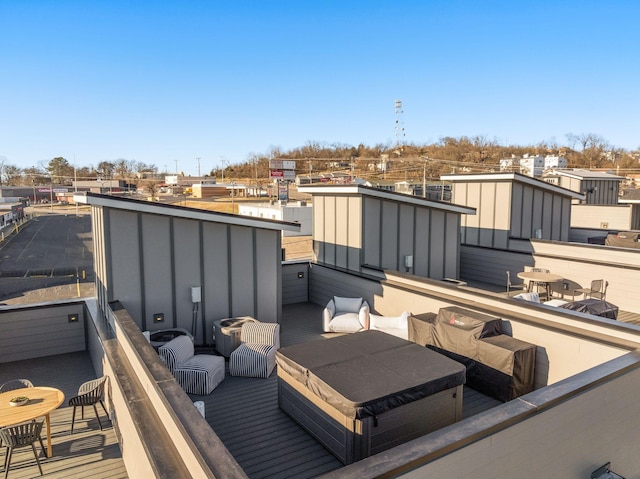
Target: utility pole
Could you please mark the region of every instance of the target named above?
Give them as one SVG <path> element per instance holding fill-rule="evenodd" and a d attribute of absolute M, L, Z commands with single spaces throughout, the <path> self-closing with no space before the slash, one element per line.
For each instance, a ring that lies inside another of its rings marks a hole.
<path fill-rule="evenodd" d="M 425 157 L 422 159 L 424 160 L 423 171 L 423 179 L 422 194 L 423 198 L 426 198 L 426 172 L 427 158 Z"/>
<path fill-rule="evenodd" d="M 200 168 L 200 159 L 202 158 L 198 157 L 195 159 L 197 159 L 198 165 L 198 177 L 202 176 L 201 175 Z"/>

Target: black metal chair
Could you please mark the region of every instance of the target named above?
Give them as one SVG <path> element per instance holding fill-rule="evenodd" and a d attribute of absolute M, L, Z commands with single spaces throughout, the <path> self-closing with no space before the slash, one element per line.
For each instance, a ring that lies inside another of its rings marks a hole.
<path fill-rule="evenodd" d="M 21 378 L 23 379 L 14 379 L 0 385 L 0 393 L 21 389 L 34 387 L 33 383 L 30 380 Z M 0 437 L 0 448 L 3 444 L 3 441 Z M 40 441 L 43 448 L 42 441 Z"/>
<path fill-rule="evenodd" d="M 14 379 L 0 385 L 0 393 L 2 393 L 18 389 L 34 387 L 33 383 L 27 379 Z"/>
<path fill-rule="evenodd" d="M 78 395 L 69 399 L 68 404 L 73 407 L 72 422 L 71 433 L 73 433 L 75 420 L 76 408 L 81 407 L 82 420 L 84 418 L 84 406 L 93 406 L 93 408 L 101 430 L 103 430 L 96 404 L 100 403 L 106 415 L 109 416 L 102 400 L 107 376 L 103 376 L 103 377 L 83 383 L 78 390 Z"/>
<path fill-rule="evenodd" d="M 13 450 L 20 447 L 31 446 L 41 475 L 43 475 L 42 468 L 36 450 L 34 443 L 40 441 L 43 453 L 46 455 L 41 438 L 41 433 L 44 421 L 33 421 L 11 426 L 0 429 L 0 437 L 6 446 L 7 451 L 4 464 L 5 470 L 5 479 L 8 477 L 10 467 L 12 458 Z"/>

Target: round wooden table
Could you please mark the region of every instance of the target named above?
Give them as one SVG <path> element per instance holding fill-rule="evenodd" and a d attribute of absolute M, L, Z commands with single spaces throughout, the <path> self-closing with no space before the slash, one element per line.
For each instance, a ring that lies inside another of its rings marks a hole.
<path fill-rule="evenodd" d="M 531 291 L 533 285 L 544 285 L 547 293 L 547 299 L 549 299 L 551 295 L 550 284 L 560 282 L 564 279 L 562 276 L 556 274 L 543 272 L 520 272 L 517 276 L 521 279 L 530 281 L 528 283 L 527 291 Z"/>
<path fill-rule="evenodd" d="M 62 391 L 55 388 L 47 387 L 35 387 L 31 388 L 23 388 L 10 391 L 0 394 L 0 427 L 5 427 L 14 425 L 44 416 L 46 424 L 47 444 L 47 457 L 52 457 L 50 417 L 50 412 L 59 407 L 64 401 L 65 397 Z M 29 402 L 22 406 L 11 406 L 9 403 L 11 399 L 18 396 L 24 396 L 29 398 Z"/>

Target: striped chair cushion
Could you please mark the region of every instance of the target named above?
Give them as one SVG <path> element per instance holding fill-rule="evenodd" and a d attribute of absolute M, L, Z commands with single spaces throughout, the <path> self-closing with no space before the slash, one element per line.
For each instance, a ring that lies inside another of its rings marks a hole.
<path fill-rule="evenodd" d="M 174 375 L 178 382 L 187 393 L 202 395 L 210 394 L 215 388 L 219 384 L 224 380 L 225 370 L 225 362 L 222 356 L 207 355 L 203 354 L 194 356 L 175 370 Z"/>
<path fill-rule="evenodd" d="M 280 346 L 279 335 L 279 324 L 275 323 L 265 323 L 254 322 L 243 324 L 241 332 L 241 345 L 231 353 L 229 361 L 229 373 L 234 376 L 256 377 L 265 378 L 269 377 L 275 366 L 275 355 Z"/>
<path fill-rule="evenodd" d="M 158 349 L 159 355 L 171 373 L 181 364 L 189 360 L 194 354 L 194 348 L 192 340 L 186 336 L 182 335 L 175 338 L 165 344 Z"/>
<path fill-rule="evenodd" d="M 158 349 L 159 356 L 181 386 L 187 393 L 203 395 L 211 393 L 216 386 L 224 379 L 225 371 L 225 362 L 223 357 L 203 354 L 199 355 L 193 355 L 194 349 L 191 339 L 186 336 L 178 336 Z"/>
<path fill-rule="evenodd" d="M 261 344 L 274 345 L 277 350 L 280 346 L 279 341 L 279 323 L 274 323 L 250 322 L 243 324 L 241 331 L 241 343 Z"/>

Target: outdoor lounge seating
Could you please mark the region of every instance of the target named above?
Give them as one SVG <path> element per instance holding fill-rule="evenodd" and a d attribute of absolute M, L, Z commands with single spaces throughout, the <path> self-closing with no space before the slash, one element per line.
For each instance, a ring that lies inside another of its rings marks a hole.
<path fill-rule="evenodd" d="M 405 311 L 399 316 L 383 316 L 370 313 L 370 330 L 378 330 L 397 337 L 407 340 L 408 338 L 408 318 L 412 313 Z"/>
<path fill-rule="evenodd" d="M 242 326 L 240 337 L 241 342 L 240 346 L 231 352 L 229 362 L 229 373 L 233 376 L 238 376 L 264 378 L 268 378 L 275 367 L 276 361 L 276 351 L 280 348 L 279 332 L 280 328 L 278 323 L 245 322 Z"/>
<path fill-rule="evenodd" d="M 70 398 L 68 402 L 69 406 L 73 406 L 71 433 L 73 432 L 75 422 L 76 408 L 81 406 L 81 416 L 84 420 L 84 406 L 93 406 L 93 408 L 101 430 L 103 429 L 96 405 L 99 402 L 107 416 L 108 415 L 102 399 L 107 376 L 103 376 L 103 377 L 83 383 L 79 388 L 77 396 Z"/>
<path fill-rule="evenodd" d="M 5 479 L 8 477 L 11 462 L 14 449 L 27 446 L 31 446 L 39 469 L 40 475 L 44 475 L 42 469 L 34 443 L 38 440 L 42 447 L 41 433 L 44 421 L 31 421 L 0 429 L 0 438 L 5 445 L 7 450 L 4 463 L 5 473 Z M 43 447 L 43 454 L 46 454 Z"/>
<path fill-rule="evenodd" d="M 369 319 L 370 309 L 368 303 L 361 298 L 350 298 L 334 296 L 328 303 L 323 312 L 323 332 L 335 332 L 352 333 L 369 329 Z"/>
<path fill-rule="evenodd" d="M 159 356 L 186 393 L 203 395 L 210 394 L 220 382 L 224 381 L 225 369 L 224 357 L 205 354 L 194 355 L 194 345 L 189 337 L 182 335 L 173 339 L 158 349 Z"/>

